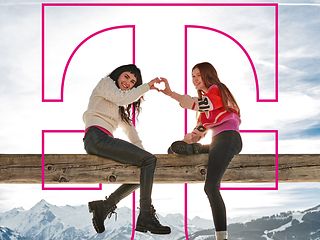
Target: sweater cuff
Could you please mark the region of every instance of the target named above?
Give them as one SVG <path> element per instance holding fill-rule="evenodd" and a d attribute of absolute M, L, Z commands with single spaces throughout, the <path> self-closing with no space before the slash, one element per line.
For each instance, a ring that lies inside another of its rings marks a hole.
<path fill-rule="evenodd" d="M 140 86 L 146 91 L 144 92 L 146 92 L 150 90 L 150 87 L 148 83 L 145 83 Z"/>

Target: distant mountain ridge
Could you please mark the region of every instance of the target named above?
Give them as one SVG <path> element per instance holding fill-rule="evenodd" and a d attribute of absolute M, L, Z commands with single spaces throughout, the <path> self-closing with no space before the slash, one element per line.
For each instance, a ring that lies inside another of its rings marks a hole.
<path fill-rule="evenodd" d="M 92 216 L 88 211 L 87 205 L 77 206 L 67 206 L 59 207 L 42 200 L 28 210 L 21 209 L 16 208 L 0 214 L 0 226 L 9 230 L 28 240 L 62 240 L 76 240 L 93 239 L 98 240 L 103 239 L 122 240 L 131 238 L 132 227 L 131 223 L 132 219 L 131 209 L 125 207 L 117 209 L 117 221 L 114 216 L 106 221 L 106 231 L 101 234 L 96 234 L 92 226 L 91 221 Z M 158 214 L 160 221 L 172 227 L 172 233 L 170 236 L 176 239 L 184 235 L 184 222 L 182 214 L 170 214 L 164 217 Z M 212 226 L 211 220 L 196 218 L 190 221 L 191 227 L 195 232 L 204 228 L 208 228 Z M 135 232 L 136 239 L 163 239 L 163 236 L 144 234 Z M 8 236 L 5 231 L 0 233 L 0 240 L 5 239 L 15 239 Z"/>
<path fill-rule="evenodd" d="M 232 239 L 240 239 L 242 238 L 248 240 L 316 240 L 320 240 L 320 205 L 316 206 L 316 207 L 302 211 L 295 211 L 284 212 L 274 215 L 260 218 L 244 223 L 229 224 L 230 235 L 232 235 Z"/>
<path fill-rule="evenodd" d="M 117 220 L 113 217 L 106 221 L 106 231 L 101 234 L 96 234 L 91 224 L 91 218 L 86 205 L 78 206 L 65 206 L 61 207 L 52 205 L 44 200 L 42 200 L 28 210 L 20 208 L 16 208 L 0 214 L 0 240 L 85 240 L 100 240 L 105 239 L 120 240 L 131 239 L 131 232 L 132 228 L 131 221 L 131 209 L 124 207 L 117 210 Z M 230 238 L 230 240 L 313 240 L 320 240 L 320 205 L 300 212 L 285 212 L 274 215 L 259 218 L 243 223 L 233 223 L 228 226 Z M 205 240 L 214 239 L 214 230 L 212 221 L 196 217 L 188 222 L 188 231 L 190 240 Z M 170 214 L 165 217 L 158 215 L 161 222 L 172 227 L 172 233 L 164 239 L 180 240 L 185 239 L 183 215 L 179 214 Z M 135 239 L 144 240 L 161 240 L 165 236 L 148 234 L 136 232 Z"/>

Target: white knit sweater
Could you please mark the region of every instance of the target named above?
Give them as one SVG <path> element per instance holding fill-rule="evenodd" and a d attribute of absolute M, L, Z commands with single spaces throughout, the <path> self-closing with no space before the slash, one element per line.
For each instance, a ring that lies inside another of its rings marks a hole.
<path fill-rule="evenodd" d="M 83 113 L 83 120 L 85 124 L 85 128 L 92 126 L 99 126 L 104 128 L 113 134 L 117 127 L 121 127 L 124 131 L 128 137 L 130 142 L 143 149 L 142 143 L 134 126 L 128 124 L 122 120 L 119 111 L 119 106 L 125 106 L 132 103 L 137 100 L 145 93 L 151 89 L 147 83 L 143 84 L 136 88 L 126 91 L 120 90 L 109 76 L 102 78 L 93 91 L 90 98 L 87 110 Z"/>

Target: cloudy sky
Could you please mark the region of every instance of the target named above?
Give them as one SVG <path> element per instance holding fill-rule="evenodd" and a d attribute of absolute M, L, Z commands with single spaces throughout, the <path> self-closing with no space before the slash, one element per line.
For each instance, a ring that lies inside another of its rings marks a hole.
<path fill-rule="evenodd" d="M 174 91 L 184 93 L 184 25 L 199 25 L 218 29 L 234 37 L 247 51 L 255 65 L 259 80 L 261 98 L 275 98 L 275 76 L 274 9 L 270 7 L 227 7 L 47 7 L 45 14 L 45 98 L 59 98 L 62 75 L 68 59 L 75 48 L 88 36 L 105 28 L 129 24 L 136 26 L 136 63 L 142 70 L 144 82 L 158 76 L 168 77 Z M 83 129 L 82 114 L 85 110 L 92 90 L 99 80 L 119 65 L 132 62 L 132 33 L 130 29 L 123 29 L 100 34 L 86 42 L 76 53 L 69 66 L 64 87 L 64 103 L 41 103 L 41 5 L 32 1 L 12 1 L 0 0 L 0 114 L 0 153 L 41 153 L 41 129 Z M 319 67 L 320 63 L 320 1 L 291 1 L 289 5 L 282 0 L 279 5 L 279 101 L 275 103 L 256 103 L 256 91 L 252 69 L 246 56 L 235 43 L 220 34 L 198 29 L 189 29 L 187 69 L 188 93 L 193 94 L 189 70 L 197 62 L 208 61 L 215 65 L 222 81 L 228 85 L 240 104 L 242 115 L 241 129 L 279 129 L 279 153 L 319 153 L 320 145 Z M 318 204 L 320 184 L 296 183 L 282 183 L 278 191 L 223 191 L 230 217 L 268 214 L 288 209 L 304 209 Z M 184 115 L 177 103 L 154 91 L 147 92 L 137 127 L 145 148 L 154 153 L 164 153 L 172 141 L 182 138 L 184 133 Z M 104 186 L 104 191 L 90 192 L 64 192 L 42 191 L 38 185 L 1 185 L 0 212 L 22 206 L 27 209 L 43 198 L 55 205 L 84 204 L 88 201 L 109 194 L 116 186 Z M 160 213 L 183 212 L 184 185 L 154 185 L 154 202 Z M 46 153 L 84 153 L 81 134 L 49 136 L 46 145 Z M 189 185 L 189 217 L 200 216 L 210 219 L 209 205 L 203 191 L 203 184 Z M 244 146 L 242 153 L 274 153 L 274 137 L 267 135 L 243 134 Z M 191 111 L 188 115 L 188 129 L 192 129 L 196 117 Z M 128 198 L 120 204 L 130 206 L 132 198 Z M 119 130 L 118 136 L 125 137 Z"/>

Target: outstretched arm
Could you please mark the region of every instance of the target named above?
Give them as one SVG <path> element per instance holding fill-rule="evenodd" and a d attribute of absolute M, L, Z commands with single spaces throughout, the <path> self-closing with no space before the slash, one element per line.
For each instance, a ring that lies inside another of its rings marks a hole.
<path fill-rule="evenodd" d="M 165 85 L 165 88 L 163 90 L 159 90 L 163 93 L 168 96 L 169 96 L 179 102 L 180 102 L 180 101 L 183 97 L 183 95 L 181 95 L 171 90 L 168 80 L 165 78 L 160 78 L 162 83 L 163 81 Z"/>
<path fill-rule="evenodd" d="M 154 85 L 161 82 L 160 78 L 156 78 L 147 83 L 141 85 L 135 88 L 130 89 L 125 91 L 118 88 L 115 83 L 110 77 L 106 77 L 101 80 L 98 84 L 94 90 L 93 94 L 96 95 L 100 96 L 110 101 L 119 106 L 124 106 L 136 101 L 145 93 L 151 89 L 155 89 L 159 91 Z"/>
<path fill-rule="evenodd" d="M 171 90 L 170 86 L 167 79 L 161 77 L 161 81 L 165 83 L 165 89 L 161 90 L 160 91 L 174 99 L 179 102 L 180 106 L 187 109 L 203 112 L 207 112 L 211 110 L 213 110 L 213 105 L 211 101 L 207 96 L 203 96 L 202 100 L 196 97 L 192 97 L 188 95 L 182 95 L 175 92 Z"/>
<path fill-rule="evenodd" d="M 167 79 L 161 77 L 161 81 L 165 83 L 165 89 L 161 90 L 160 91 L 167 95 L 179 102 L 181 107 L 198 111 L 202 112 L 203 111 L 207 111 L 212 109 L 212 105 L 210 99 L 208 98 L 199 99 L 197 98 L 193 98 L 188 95 L 182 95 L 175 92 L 171 90 L 170 86 Z M 207 131 L 202 125 L 199 120 L 198 123 L 191 133 L 187 133 L 184 138 L 183 141 L 184 141 L 189 144 L 198 142 L 199 141 L 206 135 Z"/>

